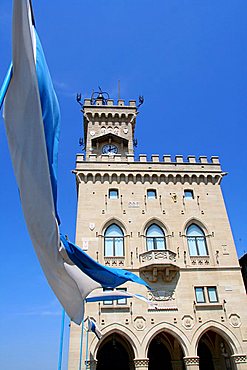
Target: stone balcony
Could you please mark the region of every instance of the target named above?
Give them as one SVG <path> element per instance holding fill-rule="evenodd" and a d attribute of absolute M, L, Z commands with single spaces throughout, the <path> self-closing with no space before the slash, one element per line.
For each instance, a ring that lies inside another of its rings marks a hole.
<path fill-rule="evenodd" d="M 160 275 L 165 282 L 170 282 L 176 275 L 179 270 L 179 267 L 176 261 L 176 253 L 169 250 L 160 250 L 154 249 L 156 250 L 151 250 L 143 253 L 139 255 L 140 265 L 139 270 L 148 281 L 152 282 L 156 282 Z"/>

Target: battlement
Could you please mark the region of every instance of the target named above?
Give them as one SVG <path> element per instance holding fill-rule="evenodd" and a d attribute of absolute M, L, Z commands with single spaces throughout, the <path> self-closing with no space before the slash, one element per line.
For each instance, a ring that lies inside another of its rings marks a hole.
<path fill-rule="evenodd" d="M 206 156 L 199 156 L 198 160 L 195 155 L 191 155 L 187 156 L 187 160 L 186 161 L 182 155 L 176 155 L 173 161 L 172 155 L 162 155 L 162 160 L 158 154 L 152 154 L 149 160 L 147 154 L 140 154 L 137 160 L 134 155 L 130 154 L 123 156 L 120 154 L 111 155 L 105 154 L 98 156 L 95 154 L 89 154 L 88 158 L 90 163 L 95 161 L 100 162 L 120 162 L 153 163 L 164 163 L 174 165 L 181 164 L 210 165 L 216 165 L 220 166 L 219 156 L 212 156 L 209 158 Z M 84 162 L 85 158 L 84 154 L 77 154 L 77 162 Z"/>
<path fill-rule="evenodd" d="M 118 181 L 116 182 L 124 181 L 127 183 L 131 181 L 135 182 L 139 181 L 152 183 L 157 182 L 189 183 L 190 184 L 194 183 L 215 184 L 220 184 L 221 180 L 226 173 L 222 171 L 218 156 L 213 156 L 209 159 L 205 156 L 200 156 L 198 160 L 193 156 L 188 156 L 186 162 L 181 154 L 176 156 L 174 161 L 170 155 L 164 155 L 162 159 L 156 154 L 151 156 L 151 160 L 149 160 L 146 154 L 140 154 L 138 159 L 135 159 L 134 155 L 130 155 L 123 156 L 119 154 L 114 155 L 107 155 L 103 154 L 98 156 L 95 154 L 89 154 L 87 161 L 83 154 L 78 154 L 77 157 L 75 173 L 78 181 L 97 181 L 106 182 Z"/>
<path fill-rule="evenodd" d="M 92 104 L 92 100 L 90 99 L 84 99 L 84 108 L 87 107 L 96 108 L 100 106 L 101 108 L 108 107 L 117 107 L 117 108 L 121 107 L 132 108 L 136 108 L 136 101 L 134 100 L 130 100 L 128 105 L 125 105 L 125 101 L 121 99 L 118 100 L 116 105 L 115 103 L 114 105 L 114 100 L 112 99 L 107 99 L 105 102 L 101 99 L 96 99 L 94 104 Z"/>

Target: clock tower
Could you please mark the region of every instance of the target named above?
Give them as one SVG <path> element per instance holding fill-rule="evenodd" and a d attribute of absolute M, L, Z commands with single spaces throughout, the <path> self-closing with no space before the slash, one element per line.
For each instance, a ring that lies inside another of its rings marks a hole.
<path fill-rule="evenodd" d="M 99 93 L 95 93 L 93 94 L 91 99 L 85 99 L 82 112 L 83 112 L 84 122 L 84 131 L 86 158 L 87 160 L 93 156 L 97 160 L 108 156 L 121 157 L 125 157 L 134 153 L 134 135 L 137 112 L 136 102 L 133 100 L 129 101 L 129 105 L 125 105 L 124 100 L 118 100 L 117 105 L 114 105 L 114 101 L 108 98 L 107 94 L 100 91 Z"/>

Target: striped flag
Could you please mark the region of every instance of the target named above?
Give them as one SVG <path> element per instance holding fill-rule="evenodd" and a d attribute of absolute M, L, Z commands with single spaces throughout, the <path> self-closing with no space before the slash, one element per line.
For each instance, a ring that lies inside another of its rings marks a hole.
<path fill-rule="evenodd" d="M 102 338 L 102 334 L 97 326 L 95 321 L 92 318 L 91 320 L 88 316 L 87 320 L 88 326 L 88 330 L 89 332 L 93 332 L 99 340 Z"/>
<path fill-rule="evenodd" d="M 54 292 L 69 316 L 73 321 L 79 324 L 83 318 L 85 297 L 93 290 L 100 287 L 115 287 L 128 280 L 147 285 L 144 281 L 132 273 L 121 270 L 108 268 L 99 264 L 88 256 L 78 247 L 59 235 L 58 219 L 56 207 L 57 197 L 57 159 L 60 119 L 59 106 L 45 59 L 41 44 L 34 26 L 31 4 L 29 0 L 14 0 L 13 13 L 13 34 L 12 38 L 13 50 L 12 65 L 0 93 L 0 100 L 5 97 L 4 106 L 4 117 L 9 146 L 14 170 L 19 190 L 24 215 L 30 236 L 38 258 L 48 281 Z"/>

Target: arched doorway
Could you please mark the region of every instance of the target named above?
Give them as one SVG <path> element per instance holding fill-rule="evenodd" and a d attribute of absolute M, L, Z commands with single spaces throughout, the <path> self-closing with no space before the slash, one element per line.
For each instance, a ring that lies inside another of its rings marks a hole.
<path fill-rule="evenodd" d="M 207 332 L 202 335 L 198 344 L 197 354 L 199 357 L 199 366 L 200 370 L 234 370 L 235 368 L 231 360 L 232 351 L 231 351 L 230 347 L 222 336 L 212 330 L 208 330 Z"/>
<path fill-rule="evenodd" d="M 155 336 L 150 343 L 149 347 L 148 352 L 149 363 L 148 370 L 172 370 L 176 367 L 177 370 L 185 370 L 183 359 L 184 356 L 182 348 L 177 339 L 168 333 L 162 332 Z"/>
<path fill-rule="evenodd" d="M 99 348 L 97 354 L 97 370 L 134 370 L 134 365 L 133 361 L 134 357 L 134 353 L 129 342 L 125 338 L 118 334 L 112 334 L 107 337 L 102 343 Z"/>

